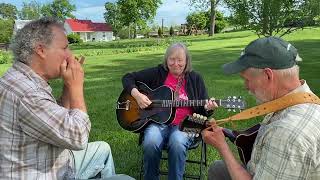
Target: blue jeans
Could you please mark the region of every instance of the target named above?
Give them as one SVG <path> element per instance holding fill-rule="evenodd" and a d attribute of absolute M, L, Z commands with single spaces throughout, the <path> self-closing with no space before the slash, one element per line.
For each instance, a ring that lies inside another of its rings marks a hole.
<path fill-rule="evenodd" d="M 186 157 L 188 148 L 193 142 L 193 138 L 189 137 L 186 133 L 179 130 L 178 126 L 172 125 L 168 125 L 152 123 L 145 129 L 144 134 L 143 148 L 144 156 L 144 179 L 148 180 L 159 179 L 159 169 L 160 161 L 163 149 L 166 148 L 168 153 L 168 180 L 178 180 L 183 179 L 183 173 L 184 175 Z"/>
<path fill-rule="evenodd" d="M 77 151 L 71 151 L 74 157 L 75 175 L 75 179 L 87 179 L 91 178 L 119 180 L 134 180 L 130 177 L 125 175 L 115 175 L 115 169 L 111 149 L 108 143 L 101 141 L 94 142 L 88 143 L 87 148 L 83 150 Z M 99 174 L 99 177 L 96 176 Z"/>

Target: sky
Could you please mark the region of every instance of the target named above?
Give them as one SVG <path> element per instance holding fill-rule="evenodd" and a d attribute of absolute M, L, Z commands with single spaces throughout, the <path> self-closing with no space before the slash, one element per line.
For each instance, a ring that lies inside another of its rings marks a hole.
<path fill-rule="evenodd" d="M 188 0 L 162 0 L 162 5 L 158 8 L 157 13 L 154 20 L 154 23 L 160 25 L 161 25 L 162 18 L 164 22 L 164 26 L 179 25 L 186 22 L 185 18 L 192 10 L 188 5 Z M 76 5 L 76 12 L 73 12 L 77 19 L 86 19 L 91 20 L 95 22 L 105 22 L 103 15 L 105 11 L 104 4 L 107 2 L 115 2 L 115 0 L 70 0 L 70 3 Z M 0 0 L 0 3 L 9 3 L 15 5 L 18 9 L 21 9 L 23 2 L 27 2 L 27 0 Z M 52 0 L 35 0 L 43 4 L 52 2 Z"/>

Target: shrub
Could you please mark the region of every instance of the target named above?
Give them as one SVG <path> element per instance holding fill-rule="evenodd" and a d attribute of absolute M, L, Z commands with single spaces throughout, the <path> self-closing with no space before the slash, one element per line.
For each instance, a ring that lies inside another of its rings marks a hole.
<path fill-rule="evenodd" d="M 163 33 L 161 28 L 159 26 L 158 31 L 158 36 L 161 37 L 163 36 Z"/>
<path fill-rule="evenodd" d="M 169 32 L 171 37 L 172 36 L 174 35 L 174 30 L 172 26 L 171 25 Z"/>
<path fill-rule="evenodd" d="M 9 53 L 10 52 L 1 51 L 0 49 L 0 64 L 8 64 L 6 63 L 10 62 L 11 57 Z"/>
<path fill-rule="evenodd" d="M 80 39 L 80 35 L 76 34 L 69 34 L 67 37 L 70 44 L 77 43 L 81 43 L 84 42 Z"/>

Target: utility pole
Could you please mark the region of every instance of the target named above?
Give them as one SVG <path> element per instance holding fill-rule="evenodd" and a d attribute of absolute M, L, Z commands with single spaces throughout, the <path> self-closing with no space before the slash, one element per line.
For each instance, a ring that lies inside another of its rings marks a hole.
<path fill-rule="evenodd" d="M 162 29 L 161 27 L 162 31 L 162 34 L 164 34 L 163 28 L 164 20 L 162 17 Z"/>

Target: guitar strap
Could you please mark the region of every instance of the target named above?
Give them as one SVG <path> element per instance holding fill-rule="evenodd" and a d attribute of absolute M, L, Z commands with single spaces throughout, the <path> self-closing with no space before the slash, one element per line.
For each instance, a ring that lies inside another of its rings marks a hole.
<path fill-rule="evenodd" d="M 177 85 L 174 92 L 174 100 L 179 100 L 179 92 L 182 86 L 184 80 L 184 76 L 182 75 L 183 76 L 179 76 L 178 79 Z"/>
<path fill-rule="evenodd" d="M 239 113 L 224 119 L 216 120 L 216 121 L 218 125 L 233 121 L 248 119 L 259 116 L 278 111 L 294 105 L 308 103 L 320 104 L 320 99 L 315 94 L 303 92 L 304 93 L 293 93 L 282 97 L 272 101 L 267 102 L 262 104 L 245 110 Z"/>

